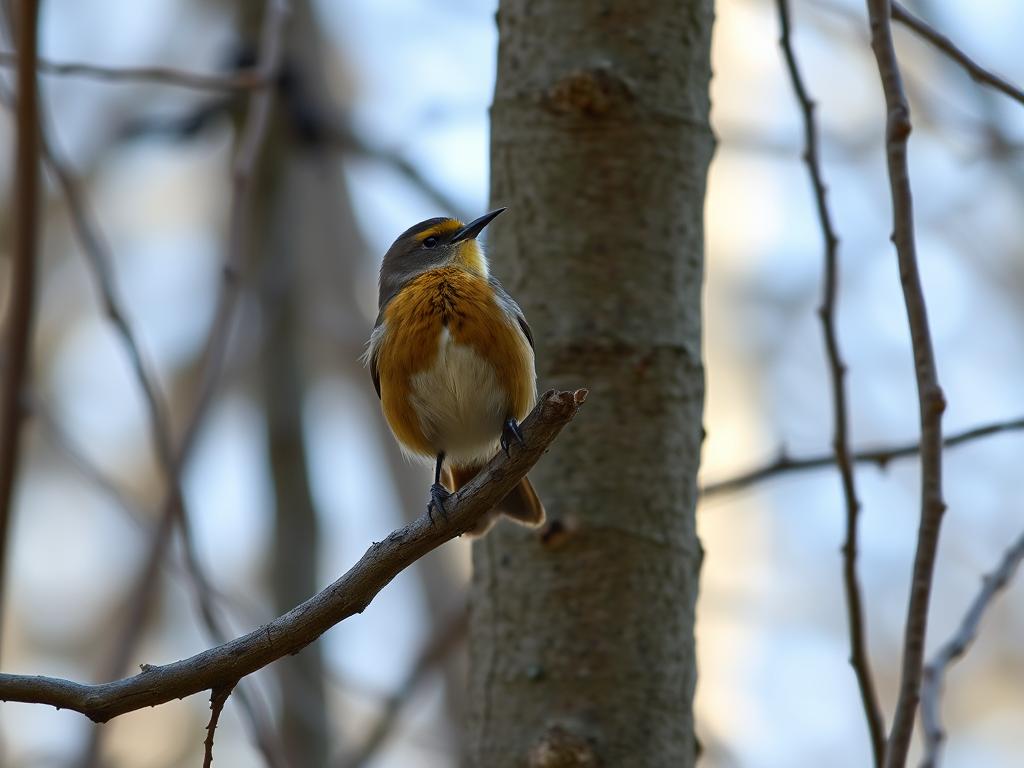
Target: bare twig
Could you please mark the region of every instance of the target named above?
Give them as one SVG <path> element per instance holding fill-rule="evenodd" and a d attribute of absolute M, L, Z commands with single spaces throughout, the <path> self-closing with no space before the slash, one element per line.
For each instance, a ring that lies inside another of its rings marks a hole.
<path fill-rule="evenodd" d="M 452 497 L 446 518 L 432 522 L 425 513 L 412 523 L 390 534 L 383 542 L 375 543 L 345 575 L 305 602 L 257 630 L 183 660 L 166 665 L 145 667 L 139 675 L 110 683 L 92 685 L 41 676 L 0 674 L 0 700 L 44 704 L 77 711 L 97 722 L 105 722 L 122 714 L 228 685 L 290 653 L 296 653 L 337 623 L 365 609 L 372 600 L 395 576 L 425 554 L 471 528 L 534 466 L 564 426 L 573 418 L 586 397 L 585 389 L 574 392 L 546 392 L 522 425 L 526 446 L 508 456 L 500 451 L 474 480 Z"/>
<path fill-rule="evenodd" d="M 945 505 L 942 494 L 942 416 L 946 401 L 939 384 L 925 301 L 918 268 L 915 242 L 912 198 L 907 160 L 907 146 L 911 128 L 909 107 L 903 87 L 899 65 L 892 39 L 890 0 L 867 0 L 872 43 L 887 107 L 886 132 L 887 160 L 892 199 L 894 228 L 892 238 L 897 251 L 901 281 L 910 330 L 919 403 L 921 432 L 921 512 L 904 639 L 899 695 L 884 762 L 885 768 L 901 768 L 905 765 L 919 698 L 928 613 L 936 553 Z"/>
<path fill-rule="evenodd" d="M 837 290 L 837 251 L 838 243 L 827 202 L 827 192 L 821 169 L 817 127 L 814 117 L 815 105 L 805 87 L 791 39 L 789 0 L 777 0 L 781 32 L 780 41 L 793 89 L 803 116 L 805 149 L 803 154 L 814 193 L 817 212 L 824 243 L 823 299 L 819 310 L 831 380 L 834 428 L 833 446 L 835 463 L 839 471 L 846 507 L 846 538 L 842 548 L 844 584 L 851 651 L 850 659 L 857 681 L 876 767 L 881 767 L 885 749 L 885 725 L 874 682 L 868 653 L 862 595 L 857 573 L 858 514 L 860 510 L 849 446 L 847 403 L 845 384 L 846 367 L 841 358 L 835 324 L 835 313 Z"/>
<path fill-rule="evenodd" d="M 17 22 L 18 54 L 17 87 L 17 133 L 12 211 L 13 217 L 13 253 L 9 308 L 4 335 L 6 357 L 0 404 L 0 615 L 2 611 L 9 534 L 15 482 L 18 472 L 21 427 L 24 415 L 23 394 L 29 374 L 35 290 L 39 204 L 39 121 L 36 77 L 38 0 L 21 0 Z"/>
<path fill-rule="evenodd" d="M 94 277 L 104 311 L 120 337 L 145 400 L 155 452 L 168 484 L 175 481 L 173 440 L 164 402 L 156 378 L 142 352 L 135 333 L 128 320 L 116 287 L 109 250 L 89 210 L 86 198 L 49 136 L 49 131 L 41 130 L 41 145 L 46 167 L 55 177 L 66 201 L 73 226 Z"/>
<path fill-rule="evenodd" d="M 945 737 L 941 721 L 940 708 L 945 675 L 954 662 L 964 655 L 977 636 L 981 621 L 986 611 L 1000 592 L 1005 589 L 1024 559 L 1024 533 L 1022 533 L 1005 553 L 996 569 L 983 578 L 982 587 L 972 602 L 955 634 L 940 647 L 924 669 L 921 697 L 921 712 L 925 735 L 925 755 L 921 764 L 922 768 L 937 768 L 941 757 L 942 743 Z"/>
<path fill-rule="evenodd" d="M 394 730 L 403 706 L 433 668 L 438 665 L 458 646 L 468 630 L 468 613 L 463 607 L 447 620 L 439 624 L 422 647 L 415 662 L 398 688 L 385 700 L 383 710 L 361 744 L 341 761 L 340 768 L 363 768 L 378 754 Z"/>
<path fill-rule="evenodd" d="M 739 491 L 756 484 L 782 475 L 832 467 L 836 463 L 835 453 L 794 459 L 784 456 L 765 466 L 719 481 L 707 484 L 700 491 L 702 498 Z M 1001 433 L 1024 430 L 1024 416 L 1014 419 L 988 423 L 949 435 L 942 442 L 943 448 L 951 448 Z M 852 453 L 850 458 L 854 463 L 873 464 L 883 468 L 894 460 L 919 455 L 921 448 L 920 443 L 914 442 L 895 446 L 866 449 Z"/>
<path fill-rule="evenodd" d="M 104 66 L 79 62 L 55 62 L 40 58 L 38 62 L 38 72 L 45 75 L 79 76 L 106 82 L 122 83 L 127 82 L 140 82 L 207 91 L 251 90 L 261 88 L 271 81 L 259 70 L 242 70 L 229 75 L 206 74 L 159 66 L 125 67 Z M 16 53 L 0 51 L 0 67 L 13 67 L 16 62 Z"/>
<path fill-rule="evenodd" d="M 941 52 L 960 65 L 971 78 L 977 82 L 989 86 L 1021 104 L 1024 105 L 1024 91 L 1001 77 L 981 66 L 959 48 L 947 37 L 932 27 L 926 22 L 912 13 L 900 3 L 893 1 L 891 5 L 891 16 L 894 21 L 900 22 L 920 37 L 930 43 Z"/>
<path fill-rule="evenodd" d="M 211 714 L 207 729 L 207 736 L 204 742 L 204 757 L 203 768 L 211 768 L 213 761 L 213 751 L 215 731 L 217 727 L 221 713 L 233 689 L 234 684 L 228 684 L 211 691 Z"/>

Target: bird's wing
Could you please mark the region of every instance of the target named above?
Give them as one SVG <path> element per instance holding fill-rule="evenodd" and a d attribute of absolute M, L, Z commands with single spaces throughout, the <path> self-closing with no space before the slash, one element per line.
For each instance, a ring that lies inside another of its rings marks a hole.
<path fill-rule="evenodd" d="M 383 311 L 378 316 L 367 346 L 367 348 L 363 356 L 365 364 L 369 367 L 374 386 L 379 398 L 381 397 L 381 393 L 380 378 L 378 366 L 378 353 L 381 341 L 384 335 L 385 325 L 383 317 Z"/>
<path fill-rule="evenodd" d="M 532 332 L 523 312 L 517 303 L 496 279 L 492 277 L 489 281 L 490 282 L 500 306 L 513 317 L 514 317 L 533 350 L 535 347 L 534 340 Z"/>
<path fill-rule="evenodd" d="M 375 354 L 371 357 L 370 366 L 371 375 L 379 400 L 381 396 L 380 378 L 377 366 L 377 358 Z"/>

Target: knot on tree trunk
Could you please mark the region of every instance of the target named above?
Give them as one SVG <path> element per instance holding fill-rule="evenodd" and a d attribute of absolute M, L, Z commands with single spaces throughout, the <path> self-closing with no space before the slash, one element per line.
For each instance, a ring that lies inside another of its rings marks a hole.
<path fill-rule="evenodd" d="M 549 727 L 545 734 L 530 748 L 528 759 L 528 768 L 598 768 L 600 762 L 592 747 L 591 741 L 562 724 L 556 724 Z"/>
<path fill-rule="evenodd" d="M 568 72 L 547 89 L 545 103 L 550 110 L 557 113 L 594 117 L 604 116 L 632 101 L 633 93 L 631 87 L 621 76 L 615 73 L 605 64 L 594 67 Z"/>

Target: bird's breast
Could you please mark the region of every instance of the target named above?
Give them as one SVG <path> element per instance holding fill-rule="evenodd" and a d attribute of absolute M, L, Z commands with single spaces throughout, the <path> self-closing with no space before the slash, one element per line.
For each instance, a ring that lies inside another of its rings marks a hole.
<path fill-rule="evenodd" d="M 533 352 L 518 325 L 496 301 L 489 282 L 456 267 L 431 271 L 413 280 L 390 303 L 384 313 L 385 328 L 377 355 L 383 409 L 394 434 L 408 451 L 428 456 L 444 450 L 456 463 L 488 459 L 493 453 L 506 417 L 523 418 L 535 401 L 535 378 Z"/>
<path fill-rule="evenodd" d="M 499 379 L 495 366 L 472 346 L 458 342 L 446 327 L 442 327 L 436 341 L 436 354 L 430 365 L 410 377 L 410 398 L 425 435 L 438 452 L 442 450 L 456 463 L 488 459 L 493 454 L 502 426 L 510 408 L 510 397 L 505 383 Z"/>

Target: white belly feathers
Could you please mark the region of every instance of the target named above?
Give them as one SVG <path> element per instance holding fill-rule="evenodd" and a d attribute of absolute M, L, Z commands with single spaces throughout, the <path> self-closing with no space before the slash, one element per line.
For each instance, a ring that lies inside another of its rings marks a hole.
<path fill-rule="evenodd" d="M 455 343 L 447 328 L 443 328 L 438 338 L 438 353 L 431 367 L 414 375 L 411 380 L 412 404 L 419 417 L 425 435 L 436 445 L 443 448 L 454 465 L 490 459 L 496 452 L 504 421 L 509 414 L 509 398 L 492 365 L 479 355 L 472 347 Z"/>

